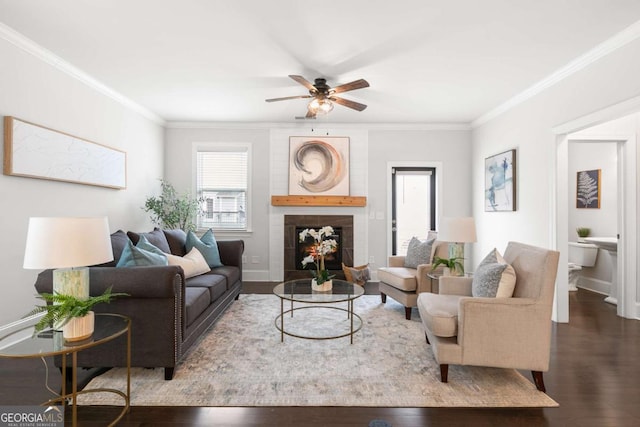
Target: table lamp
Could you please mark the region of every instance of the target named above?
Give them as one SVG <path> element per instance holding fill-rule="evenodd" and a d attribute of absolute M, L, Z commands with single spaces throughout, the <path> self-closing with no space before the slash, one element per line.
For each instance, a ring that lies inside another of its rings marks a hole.
<path fill-rule="evenodd" d="M 474 218 L 472 217 L 442 217 L 440 221 L 440 227 L 437 238 L 439 241 L 449 242 L 449 258 L 455 258 L 464 259 L 464 244 L 467 243 L 476 242 L 476 232 Z"/>
<path fill-rule="evenodd" d="M 53 289 L 54 293 L 70 295 L 80 299 L 87 299 L 89 295 L 89 270 L 87 266 L 104 263 L 113 260 L 113 256 L 109 231 L 108 219 L 104 217 L 75 218 L 71 217 L 31 217 L 29 221 L 23 268 L 28 269 L 53 269 Z"/>

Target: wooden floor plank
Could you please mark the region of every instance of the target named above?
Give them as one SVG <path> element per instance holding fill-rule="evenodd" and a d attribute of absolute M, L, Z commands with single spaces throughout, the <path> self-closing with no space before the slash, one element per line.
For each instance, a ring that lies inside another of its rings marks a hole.
<path fill-rule="evenodd" d="M 364 427 L 374 420 L 383 420 L 395 427 L 460 426 L 594 426 L 634 427 L 640 425 L 640 322 L 616 317 L 616 307 L 604 302 L 602 295 L 580 290 L 570 293 L 570 324 L 554 324 L 550 370 L 544 376 L 547 393 L 561 405 L 557 408 L 531 409 L 505 408 L 441 408 L 277 407 L 255 408 L 134 407 L 119 425 L 127 427 L 152 426 L 178 427 L 187 426 L 246 426 L 250 427 L 301 426 Z M 22 367 L 18 362 L 0 361 L 0 404 L 17 401 L 28 404 L 43 394 L 42 380 L 43 370 L 39 361 Z M 120 411 L 116 408 L 98 407 L 81 407 L 79 413 L 82 426 L 103 426 Z M 270 293 L 273 286 L 260 283 L 245 283 L 244 293 Z M 366 294 L 377 294 L 376 284 L 368 284 Z M 523 372 L 526 378 L 531 380 L 529 372 Z"/>

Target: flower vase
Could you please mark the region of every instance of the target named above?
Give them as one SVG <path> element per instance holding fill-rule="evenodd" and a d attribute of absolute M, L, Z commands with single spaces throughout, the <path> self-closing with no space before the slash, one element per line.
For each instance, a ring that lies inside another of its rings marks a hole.
<path fill-rule="evenodd" d="M 320 284 L 317 284 L 317 282 L 315 278 L 311 280 L 311 285 L 312 291 L 319 292 L 327 292 L 332 290 L 332 280 L 329 280 L 324 282 Z"/>

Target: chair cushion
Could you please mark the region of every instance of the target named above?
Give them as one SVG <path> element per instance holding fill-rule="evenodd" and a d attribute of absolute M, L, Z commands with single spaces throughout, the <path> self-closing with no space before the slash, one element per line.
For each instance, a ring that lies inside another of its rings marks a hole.
<path fill-rule="evenodd" d="M 417 283 L 416 276 L 418 270 L 404 267 L 384 267 L 378 269 L 378 277 L 379 281 L 384 282 L 400 290 L 408 292 L 415 292 L 417 288 Z"/>
<path fill-rule="evenodd" d="M 483 260 L 478 266 L 474 274 L 472 284 L 472 296 L 477 297 L 487 297 L 510 298 L 513 294 L 515 286 L 516 280 L 515 272 L 512 266 L 507 263 L 495 247 Z"/>
<path fill-rule="evenodd" d="M 418 297 L 417 303 L 421 319 L 425 326 L 435 335 L 439 337 L 452 337 L 457 336 L 458 328 L 458 319 L 459 301 L 464 296 L 452 295 L 444 295 L 428 293 L 421 293 Z"/>
<path fill-rule="evenodd" d="M 419 264 L 431 264 L 432 249 L 435 239 L 423 241 L 413 236 L 409 243 L 406 256 L 405 258 L 404 267 L 416 269 Z"/>

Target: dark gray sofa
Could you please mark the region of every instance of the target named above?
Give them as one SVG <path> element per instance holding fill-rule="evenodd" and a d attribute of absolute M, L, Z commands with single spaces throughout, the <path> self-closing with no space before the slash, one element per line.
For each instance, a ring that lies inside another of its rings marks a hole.
<path fill-rule="evenodd" d="M 129 295 L 95 307 L 94 312 L 116 313 L 130 317 L 132 322 L 131 357 L 132 366 L 150 368 L 163 367 L 165 379 L 170 380 L 179 361 L 185 353 L 239 295 L 242 287 L 242 256 L 245 243 L 241 240 L 217 241 L 223 267 L 214 268 L 208 273 L 190 278 L 185 280 L 183 269 L 178 266 L 155 266 L 116 268 L 116 264 L 128 239 L 136 243 L 142 234 L 153 244 L 159 247 L 166 244 L 173 255 L 185 256 L 186 234 L 180 230 L 155 230 L 150 233 L 125 233 L 119 230 L 111 236 L 114 258 L 113 262 L 90 268 L 90 295 L 99 295 L 112 286 L 112 292 L 123 292 Z M 126 367 L 125 345 L 127 339 L 123 336 L 111 342 L 82 352 L 78 355 L 78 367 Z M 45 270 L 39 274 L 35 286 L 38 293 L 52 292 L 52 270 Z"/>

